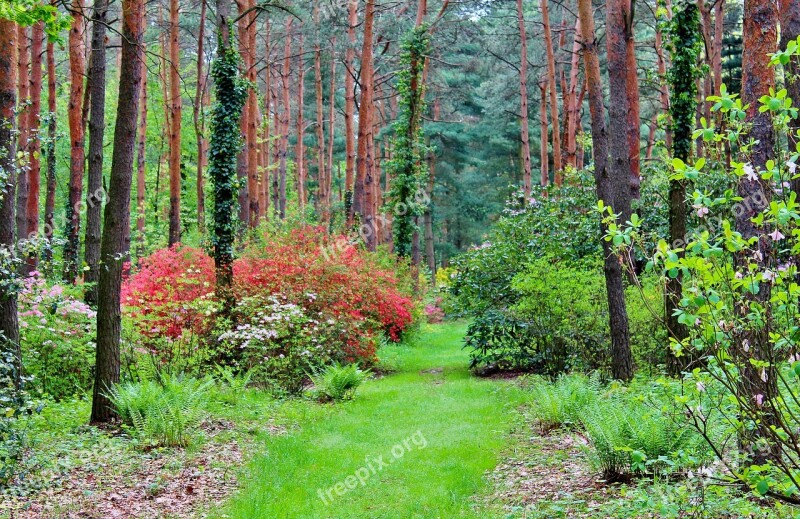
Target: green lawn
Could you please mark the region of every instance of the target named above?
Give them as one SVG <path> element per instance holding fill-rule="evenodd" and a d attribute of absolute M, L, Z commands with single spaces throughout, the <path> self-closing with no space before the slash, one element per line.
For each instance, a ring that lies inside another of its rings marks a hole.
<path fill-rule="evenodd" d="M 425 518 L 480 517 L 469 497 L 483 490 L 485 472 L 495 466 L 513 417 L 512 409 L 521 403 L 523 394 L 510 383 L 473 378 L 467 370 L 468 358 L 460 345 L 466 326 L 460 324 L 425 326 L 413 344 L 393 347 L 386 354 L 395 358 L 398 369 L 394 374 L 370 381 L 361 388 L 353 401 L 332 406 L 293 401 L 280 406 L 277 412 L 299 425 L 287 435 L 267 437 L 265 449 L 249 464 L 240 480 L 242 489 L 221 512 L 221 516 L 242 518 Z"/>

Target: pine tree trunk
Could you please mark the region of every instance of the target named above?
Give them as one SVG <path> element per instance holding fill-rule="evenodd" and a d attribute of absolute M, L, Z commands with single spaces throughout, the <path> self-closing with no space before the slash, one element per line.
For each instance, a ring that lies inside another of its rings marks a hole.
<path fill-rule="evenodd" d="M 137 235 L 138 247 L 137 255 L 141 258 L 145 253 L 145 229 L 146 217 L 145 213 L 146 209 L 145 205 L 146 185 L 146 154 L 148 98 L 147 87 L 147 68 L 143 67 L 142 75 L 141 96 L 138 133 L 137 166 L 137 203 L 136 207 L 137 215 Z"/>
<path fill-rule="evenodd" d="M 91 59 L 88 82 L 90 101 L 88 174 L 87 195 L 87 216 L 85 236 L 85 261 L 87 268 L 84 273 L 84 280 L 86 287 L 84 296 L 86 303 L 93 307 L 98 303 L 98 287 L 97 287 L 101 240 L 101 213 L 104 196 L 103 189 L 103 163 L 105 120 L 106 60 L 106 32 L 108 0 L 95 0 L 93 11 L 91 45 Z"/>
<path fill-rule="evenodd" d="M 26 211 L 26 229 L 25 236 L 29 237 L 38 235 L 39 231 L 40 182 L 41 170 L 41 122 L 42 80 L 43 76 L 42 61 L 42 51 L 44 39 L 44 27 L 42 22 L 37 22 L 32 29 L 31 58 L 31 81 L 30 94 L 31 102 L 28 125 L 31 129 L 32 137 L 30 144 L 30 163 L 28 179 L 28 193 Z M 37 268 L 38 258 L 35 253 L 27 256 L 24 271 L 27 275 Z"/>
<path fill-rule="evenodd" d="M 344 114 L 345 124 L 346 153 L 344 195 L 348 226 L 352 226 L 354 222 L 354 192 L 356 153 L 355 130 L 355 82 L 354 78 L 355 72 L 354 68 L 356 41 L 355 29 L 358 22 L 357 12 L 358 0 L 349 0 L 348 5 L 348 45 L 345 56 L 345 110 Z"/>
<path fill-rule="evenodd" d="M 354 211 L 360 218 L 362 233 L 368 250 L 375 250 L 377 242 L 375 216 L 372 210 L 374 202 L 374 147 L 373 143 L 374 105 L 373 41 L 374 0 L 367 0 L 364 18 L 364 38 L 361 56 L 361 91 L 359 111 L 358 138 L 356 165 L 356 176 L 354 185 L 353 200 Z"/>
<path fill-rule="evenodd" d="M 0 170 L 13 172 L 16 153 L 16 144 L 15 140 L 17 92 L 17 66 L 18 39 L 17 27 L 13 22 L 0 18 Z M 20 386 L 20 376 L 22 371 L 16 290 L 10 283 L 1 283 L 0 288 L 0 346 L 3 352 L 9 352 L 14 360 L 14 371 L 10 376 L 17 388 Z M 13 196 L 0 197 L 0 248 L 13 255 L 15 246 L 15 201 Z M 15 178 L 13 174 L 5 175 L 5 181 L 2 187 L 5 193 L 15 193 Z"/>
<path fill-rule="evenodd" d="M 321 48 L 319 30 L 319 7 L 318 2 L 315 2 L 314 14 L 316 30 L 314 52 L 315 92 L 316 114 L 317 165 L 317 182 L 318 186 L 316 198 L 318 211 L 322 224 L 326 227 L 329 217 L 329 207 L 326 207 L 326 188 L 328 184 L 327 178 L 326 159 L 326 148 L 324 126 L 323 91 L 323 86 L 321 60 Z"/>
<path fill-rule="evenodd" d="M 548 130 L 547 107 L 547 91 L 548 83 L 546 79 L 542 78 L 539 82 L 540 92 L 540 146 L 540 183 L 542 187 L 546 187 L 549 183 L 549 166 L 548 143 Z"/>
<path fill-rule="evenodd" d="M 204 46 L 207 5 L 207 0 L 200 0 L 201 6 L 198 34 L 197 62 L 196 69 L 197 81 L 193 114 L 197 148 L 197 166 L 196 187 L 198 230 L 201 234 L 205 234 L 205 216 L 204 173 L 207 157 L 207 152 L 203 111 L 207 82 L 204 73 L 204 67 L 205 55 Z M 143 101 L 143 106 L 146 106 L 146 92 Z"/>
<path fill-rule="evenodd" d="M 84 0 L 73 0 L 72 9 L 74 13 L 72 26 L 69 32 L 70 92 L 68 108 L 68 119 L 71 148 L 70 159 L 70 173 L 68 203 L 66 210 L 66 241 L 64 251 L 64 281 L 70 283 L 76 283 L 79 267 L 80 228 L 85 156 L 85 128 L 83 120 L 84 75 L 86 71 L 85 44 L 86 17 L 84 11 Z"/>
<path fill-rule="evenodd" d="M 278 199 L 279 206 L 278 210 L 280 218 L 284 220 L 286 213 L 286 184 L 289 138 L 290 116 L 290 95 L 289 84 L 291 69 L 291 56 L 292 22 L 293 18 L 289 15 L 286 22 L 286 30 L 283 67 L 281 75 L 282 77 L 282 110 L 283 118 L 281 122 L 282 130 L 279 170 Z"/>
<path fill-rule="evenodd" d="M 659 95 L 661 112 L 668 117 L 670 106 L 670 95 L 666 77 L 667 72 L 666 59 L 664 54 L 663 33 L 659 24 L 657 24 L 655 38 L 655 49 L 657 60 L 657 68 L 660 81 L 660 88 Z M 671 124 L 668 119 L 665 129 L 665 145 L 668 150 L 672 150 L 672 137 Z M 668 20 L 672 18 L 671 2 L 667 0 L 666 8 Z"/>
<path fill-rule="evenodd" d="M 325 207 L 329 208 L 326 217 L 325 223 L 329 225 L 331 218 L 332 190 L 333 180 L 335 138 L 336 118 L 335 104 L 336 98 L 336 54 L 335 50 L 336 44 L 335 36 L 331 42 L 330 80 L 329 87 L 329 100 L 327 157 L 326 180 L 327 183 L 325 192 L 326 194 Z"/>
<path fill-rule="evenodd" d="M 517 0 L 517 13 L 520 41 L 520 46 L 521 60 L 519 72 L 520 84 L 520 96 L 521 150 L 523 166 L 523 189 L 526 199 L 530 198 L 531 192 L 531 180 L 532 172 L 530 148 L 529 134 L 528 111 L 527 72 L 528 63 L 527 40 L 522 0 Z"/>
<path fill-rule="evenodd" d="M 93 423 L 110 421 L 117 415 L 106 395 L 109 388 L 119 381 L 120 365 L 121 304 L 120 297 L 123 259 L 127 255 L 125 238 L 130 218 L 130 199 L 139 101 L 142 77 L 142 53 L 141 49 L 144 15 L 144 0 L 123 0 L 121 77 L 126 79 L 120 82 L 109 187 L 108 201 L 105 210 L 101 254 L 102 267 L 99 278 L 97 328 L 97 353 L 91 419 Z"/>
<path fill-rule="evenodd" d="M 609 166 L 609 139 L 606 127 L 603 89 L 596 42 L 591 0 L 579 0 L 578 4 L 582 30 L 581 39 L 583 49 L 586 79 L 589 96 L 594 157 L 594 171 L 598 201 L 602 200 L 616 212 L 620 211 L 615 199 L 621 194 L 624 200 L 629 196 L 628 182 L 629 175 L 619 178 Z M 612 345 L 611 349 L 612 375 L 615 379 L 630 380 L 633 374 L 627 311 L 624 295 L 623 272 L 619 261 L 611 248 L 611 242 L 602 239 L 604 270 Z M 622 157 L 628 157 L 625 127 L 617 139 L 622 141 Z M 625 40 L 613 42 L 618 46 L 621 42 L 622 52 L 617 52 L 617 59 L 625 60 Z M 601 224 L 600 234 L 605 236 L 605 226 Z M 609 12 L 615 7 L 608 5 Z M 622 80 L 624 85 L 624 69 Z"/>
<path fill-rule="evenodd" d="M 746 122 L 752 125 L 748 136 L 756 141 L 750 151 L 749 162 L 758 171 L 764 169 L 768 160 L 775 157 L 775 139 L 770 112 L 759 113 L 759 98 L 769 94 L 769 89 L 775 86 L 774 72 L 765 56 L 776 52 L 777 46 L 778 12 L 774 0 L 745 0 L 744 9 L 741 101 L 748 106 Z M 756 395 L 762 395 L 765 403 L 779 397 L 777 385 L 776 367 L 773 361 L 772 345 L 766 332 L 767 328 L 755 326 L 738 329 L 735 339 L 735 349 L 742 372 L 739 390 L 742 399 L 752 402 Z M 759 203 L 741 204 L 742 210 L 736 212 L 735 228 L 745 240 L 758 236 L 758 241 L 747 250 L 736 254 L 733 264 L 738 271 L 746 271 L 748 264 L 757 263 L 759 270 L 766 268 L 772 260 L 773 252 L 764 228 L 753 221 L 754 217 L 764 209 Z M 768 204 L 772 194 L 770 185 L 761 179 L 751 180 L 745 175 L 739 178 L 737 194 L 746 200 L 761 200 Z M 741 440 L 744 447 L 752 448 L 759 438 L 771 436 L 769 429 L 775 419 L 765 412 L 758 427 L 744 435 Z M 752 300 L 743 302 L 736 312 L 749 313 L 750 303 L 763 304 L 770 299 L 770 285 L 764 282 L 758 294 L 751 296 Z M 754 452 L 753 463 L 761 464 L 778 453 L 767 451 Z M 750 358 L 768 362 L 765 373 L 766 382 L 762 380 L 761 368 L 751 365 Z M 753 248 L 759 251 L 761 259 L 754 259 Z M 743 346 L 746 340 L 750 348 Z"/>
<path fill-rule="evenodd" d="M 566 163 L 574 168 L 577 168 L 577 147 L 576 134 L 578 125 L 579 107 L 577 102 L 579 85 L 578 81 L 580 65 L 580 34 L 581 28 L 579 19 L 576 19 L 574 30 L 574 40 L 571 54 L 570 77 L 569 86 L 566 94 L 565 103 L 565 110 L 567 117 L 565 145 L 566 151 Z"/>
<path fill-rule="evenodd" d="M 43 261 L 49 264 L 52 259 L 52 245 L 49 241 L 53 238 L 54 228 L 55 196 L 56 184 L 56 168 L 55 143 L 57 127 L 56 106 L 56 82 L 55 47 L 53 42 L 48 41 L 46 53 L 47 59 L 48 93 L 48 137 L 46 151 L 47 168 L 46 175 L 46 187 L 44 221 L 44 236 L 48 241 L 44 248 L 42 255 Z"/>
<path fill-rule="evenodd" d="M 547 62 L 547 76 L 549 85 L 550 105 L 550 117 L 553 128 L 552 133 L 553 155 L 554 177 L 554 183 L 560 186 L 562 182 L 561 173 L 562 169 L 560 136 L 556 81 L 555 61 L 553 49 L 553 45 L 549 15 L 548 0 L 540 0 L 540 5 L 542 12 L 542 20 L 545 39 L 545 46 Z"/>
<path fill-rule="evenodd" d="M 295 150 L 295 167 L 297 187 L 298 199 L 301 218 L 303 217 L 307 200 L 306 193 L 305 145 L 304 142 L 305 124 L 304 117 L 304 98 L 305 94 L 304 87 L 305 68 L 302 24 L 298 34 L 298 64 L 297 68 L 298 72 L 297 101 L 296 134 L 297 138 Z"/>
<path fill-rule="evenodd" d="M 30 143 L 31 139 L 29 119 L 30 109 L 30 60 L 29 45 L 30 41 L 28 27 L 18 26 L 18 71 L 17 75 L 18 83 L 18 97 L 19 101 L 17 130 L 19 139 L 17 149 L 23 154 L 24 160 L 17 170 L 16 195 L 16 210 L 15 214 L 17 239 L 22 240 L 26 238 L 27 222 L 26 213 L 29 192 L 28 183 L 30 160 Z"/>
<path fill-rule="evenodd" d="M 168 245 L 172 245 L 181 242 L 181 139 L 182 117 L 182 103 L 180 73 L 179 14 L 179 0 L 170 0 L 169 65 L 169 93 L 170 115 L 171 122 L 169 140 L 169 162 L 170 198 Z"/>
<path fill-rule="evenodd" d="M 246 76 L 253 86 L 249 91 L 247 102 L 248 110 L 246 140 L 246 146 L 248 169 L 247 176 L 248 180 L 247 184 L 249 208 L 248 207 L 249 227 L 254 228 L 258 225 L 260 210 L 259 183 L 258 179 L 259 171 L 257 132 L 259 124 L 259 113 L 258 100 L 255 87 L 257 79 L 255 63 L 256 45 L 256 0 L 248 0 L 247 7 L 252 10 L 245 18 L 247 25 L 246 35 L 247 39 L 246 54 Z"/>

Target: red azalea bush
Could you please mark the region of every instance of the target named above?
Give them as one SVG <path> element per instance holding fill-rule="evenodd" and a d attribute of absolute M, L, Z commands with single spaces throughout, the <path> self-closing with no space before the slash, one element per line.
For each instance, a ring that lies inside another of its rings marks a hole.
<path fill-rule="evenodd" d="M 333 344 L 332 358 L 353 362 L 370 363 L 374 361 L 378 336 L 382 333 L 397 342 L 412 323 L 414 304 L 410 296 L 410 283 L 401 264 L 353 246 L 343 236 L 330 236 L 320 228 L 305 227 L 252 240 L 234 264 L 234 292 L 238 302 L 276 297 L 282 301 L 300 306 L 305 314 L 320 322 L 337 322 L 326 339 Z M 207 303 L 213 296 L 215 278 L 213 260 L 202 251 L 191 247 L 175 246 L 158 251 L 141 261 L 139 270 L 124 281 L 122 300 L 137 329 L 145 338 L 166 337 L 170 340 L 180 339 L 186 332 L 207 333 L 213 323 Z M 232 313 L 232 323 L 217 322 L 218 333 L 220 324 L 234 330 L 241 326 L 269 328 L 270 323 L 259 323 L 247 317 L 251 312 Z M 401 274 L 393 272 L 396 267 Z"/>
<path fill-rule="evenodd" d="M 173 339 L 179 338 L 188 328 L 199 333 L 202 321 L 199 317 L 193 303 L 202 297 L 207 297 L 214 293 L 215 274 L 213 260 L 201 249 L 178 245 L 162 249 L 141 260 L 137 272 L 123 281 L 121 299 L 127 312 L 135 318 L 138 331 L 147 338 L 164 337 Z"/>

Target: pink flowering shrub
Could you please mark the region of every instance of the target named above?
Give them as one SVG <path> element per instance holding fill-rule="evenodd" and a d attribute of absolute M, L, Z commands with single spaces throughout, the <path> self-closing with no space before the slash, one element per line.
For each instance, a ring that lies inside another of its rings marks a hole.
<path fill-rule="evenodd" d="M 82 393 L 91 389 L 92 381 L 92 368 L 95 358 L 96 312 L 78 298 L 82 296 L 77 288 L 48 283 L 40 273 L 34 272 L 30 277 L 24 280 L 19 295 L 18 313 L 24 366 L 27 374 L 34 376 L 42 392 L 58 399 Z"/>

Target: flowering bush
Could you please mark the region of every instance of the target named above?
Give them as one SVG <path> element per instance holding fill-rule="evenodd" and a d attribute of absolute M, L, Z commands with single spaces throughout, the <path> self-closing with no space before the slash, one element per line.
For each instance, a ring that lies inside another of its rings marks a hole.
<path fill-rule="evenodd" d="M 92 382 L 92 368 L 95 358 L 95 311 L 78 299 L 79 293 L 75 288 L 49 284 L 37 271 L 23 281 L 19 297 L 19 318 L 23 360 L 26 372 L 37 379 L 37 386 L 45 393 L 57 399 L 73 395 L 90 389 Z"/>
<path fill-rule="evenodd" d="M 213 260 L 200 249 L 178 245 L 165 249 L 161 249 L 141 260 L 138 272 L 124 281 L 122 288 L 122 301 L 130 315 L 136 318 L 140 333 L 146 337 L 155 338 L 164 336 L 174 339 L 178 338 L 188 329 L 199 332 L 205 323 L 191 303 L 214 292 L 215 274 Z"/>
<path fill-rule="evenodd" d="M 188 333 L 221 338 L 221 344 L 208 340 L 208 360 L 239 361 L 250 367 L 258 366 L 262 376 L 292 391 L 305 381 L 308 370 L 335 361 L 369 364 L 375 361 L 376 343 L 381 334 L 397 342 L 414 320 L 414 304 L 408 293 L 413 283 L 407 279 L 405 266 L 378 254 L 365 252 L 341 237 L 331 237 L 319 228 L 304 227 L 257 238 L 250 242 L 234 265 L 234 293 L 238 304 L 226 319 L 217 319 L 213 290 L 214 278 L 213 261 L 200 250 L 182 246 L 161 250 L 142 261 L 142 268 L 123 283 L 123 301 L 138 330 L 149 342 L 148 347 L 162 357 L 169 354 L 170 344 L 184 341 Z"/>
<path fill-rule="evenodd" d="M 256 381 L 272 384 L 291 393 L 296 393 L 301 390 L 309 374 L 332 362 L 360 360 L 374 358 L 374 341 L 366 340 L 365 348 L 359 349 L 349 339 L 359 339 L 359 330 L 352 330 L 352 321 L 340 321 L 317 312 L 312 312 L 299 305 L 281 300 L 277 297 L 270 296 L 265 299 L 258 297 L 245 297 L 237 305 L 236 311 L 238 326 L 219 335 L 219 340 L 234 352 L 233 357 L 241 359 L 242 367 L 254 371 Z"/>

